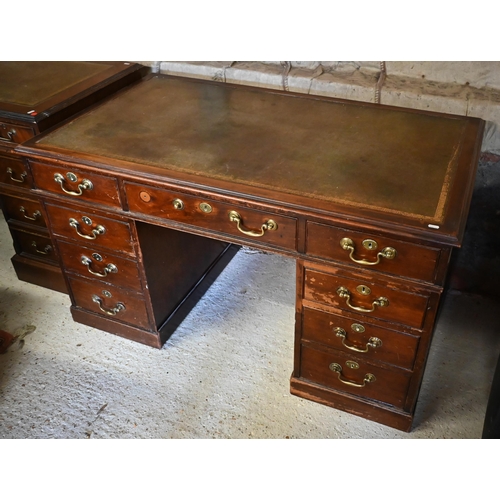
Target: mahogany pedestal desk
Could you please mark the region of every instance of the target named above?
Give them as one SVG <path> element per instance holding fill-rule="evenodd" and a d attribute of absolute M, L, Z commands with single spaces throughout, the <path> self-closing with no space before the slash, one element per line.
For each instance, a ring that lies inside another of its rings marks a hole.
<path fill-rule="evenodd" d="M 13 239 L 15 254 L 12 258 L 13 265 L 19 279 L 44 287 L 67 293 L 65 282 L 59 267 L 57 254 L 49 235 L 39 202 L 31 192 L 32 178 L 22 161 L 14 152 L 14 148 L 20 143 L 56 125 L 68 117 L 144 76 L 149 71 L 141 65 L 122 62 L 0 62 L 0 202 Z"/>
<path fill-rule="evenodd" d="M 460 245 L 470 202 L 484 125 L 481 120 L 342 100 L 157 75 L 151 75 L 56 129 L 17 147 L 33 180 L 33 195 L 39 199 L 58 253 L 72 302 L 74 320 L 159 348 L 241 244 L 296 258 L 296 308 L 294 370 L 291 379 L 291 393 L 409 432 L 452 248 Z"/>

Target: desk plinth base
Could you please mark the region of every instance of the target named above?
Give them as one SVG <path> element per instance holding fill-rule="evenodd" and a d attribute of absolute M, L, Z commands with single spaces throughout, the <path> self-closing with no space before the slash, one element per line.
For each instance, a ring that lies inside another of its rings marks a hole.
<path fill-rule="evenodd" d="M 162 347 L 158 334 L 154 332 L 149 332 L 136 327 L 107 318 L 105 318 L 89 311 L 79 308 L 75 306 L 71 306 L 71 313 L 74 320 L 79 323 L 110 333 L 117 335 L 121 337 L 153 347 L 158 348 Z"/>
<path fill-rule="evenodd" d="M 406 432 L 410 432 L 413 420 L 413 415 L 394 408 L 381 405 L 374 401 L 368 402 L 344 393 L 340 393 L 322 386 L 308 382 L 292 376 L 290 383 L 290 392 L 294 395 L 318 403 L 326 405 L 387 426 Z"/>
<path fill-rule="evenodd" d="M 67 294 L 68 290 L 61 271 L 60 267 L 41 262 L 35 261 L 16 254 L 11 259 L 12 264 L 18 278 L 23 281 L 50 289 L 59 292 Z"/>

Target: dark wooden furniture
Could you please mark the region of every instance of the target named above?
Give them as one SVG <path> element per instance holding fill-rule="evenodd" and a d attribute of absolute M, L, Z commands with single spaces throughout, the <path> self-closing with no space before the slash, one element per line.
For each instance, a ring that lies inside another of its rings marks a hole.
<path fill-rule="evenodd" d="M 32 190 L 32 176 L 14 150 L 15 146 L 58 124 L 81 110 L 142 77 L 149 71 L 141 65 L 122 62 L 0 62 L 0 202 L 12 236 L 15 254 L 11 259 L 18 277 L 22 280 L 66 293 L 66 286 L 59 267 L 56 249 L 51 241 L 38 199 Z"/>
<path fill-rule="evenodd" d="M 297 259 L 295 350 L 291 393 L 406 431 L 410 430 L 452 247 L 459 246 L 464 232 L 482 137 L 484 123 L 478 119 L 156 75 L 152 75 L 53 132 L 28 141 L 16 150 L 26 158 L 26 167 L 58 251 L 72 301 L 74 320 L 159 348 L 206 286 L 231 257 L 233 245 L 248 245 Z"/>

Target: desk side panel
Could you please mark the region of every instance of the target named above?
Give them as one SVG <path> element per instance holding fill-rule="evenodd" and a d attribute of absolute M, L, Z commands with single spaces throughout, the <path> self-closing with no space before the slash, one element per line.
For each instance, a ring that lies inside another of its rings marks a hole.
<path fill-rule="evenodd" d="M 150 224 L 135 222 L 141 250 L 145 275 L 157 327 L 161 331 L 162 343 L 168 338 L 189 311 L 201 297 L 239 248 L 223 242 Z"/>

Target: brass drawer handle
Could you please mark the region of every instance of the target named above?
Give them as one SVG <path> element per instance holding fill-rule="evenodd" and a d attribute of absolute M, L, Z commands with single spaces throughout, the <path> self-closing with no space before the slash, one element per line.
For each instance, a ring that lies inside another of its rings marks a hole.
<path fill-rule="evenodd" d="M 23 217 L 29 220 L 35 221 L 39 219 L 42 215 L 40 211 L 38 210 L 34 212 L 32 216 L 27 215 L 27 213 L 26 209 L 22 206 L 21 207 L 20 205 L 19 210 L 23 215 Z"/>
<path fill-rule="evenodd" d="M 338 380 L 343 383 L 347 385 L 359 388 L 365 387 L 366 383 L 372 383 L 376 381 L 376 377 L 370 373 L 365 374 L 364 378 L 362 383 L 357 383 L 344 378 L 342 375 L 342 368 L 340 364 L 336 363 L 331 363 L 328 368 L 334 372 L 338 373 Z"/>
<path fill-rule="evenodd" d="M 24 172 L 21 174 L 19 179 L 13 177 L 13 171 L 9 166 L 6 171 L 9 175 L 11 180 L 15 182 L 22 183 L 24 183 L 26 176 L 27 178 L 27 174 L 28 173 Z"/>
<path fill-rule="evenodd" d="M 40 254 L 47 255 L 50 253 L 51 253 L 52 249 L 51 245 L 46 245 L 43 250 L 39 250 L 37 247 L 37 245 L 36 241 L 32 241 L 31 245 L 34 247 L 35 251 Z"/>
<path fill-rule="evenodd" d="M 340 246 L 345 250 L 350 251 L 349 258 L 354 262 L 358 264 L 370 266 L 379 264 L 381 258 L 385 258 L 391 260 L 395 258 L 397 254 L 396 250 L 391 247 L 387 247 L 383 249 L 377 253 L 377 259 L 374 261 L 369 261 L 362 259 L 357 259 L 353 257 L 355 250 L 355 246 L 353 240 L 349 238 L 343 238 L 340 242 Z M 365 240 L 370 244 L 365 247 L 371 249 L 376 249 L 377 245 L 373 240 Z"/>
<path fill-rule="evenodd" d="M 92 240 L 96 239 L 98 235 L 102 235 L 106 232 L 105 227 L 101 225 L 97 225 L 92 231 L 90 235 L 85 234 L 80 232 L 79 228 L 79 224 L 77 220 L 73 218 L 69 218 L 69 225 L 74 228 L 75 228 L 77 234 L 81 237 L 87 239 L 92 239 Z"/>
<path fill-rule="evenodd" d="M 7 137 L 4 137 L 0 136 L 0 140 L 4 141 L 5 142 L 14 142 L 14 135 L 16 134 L 16 130 L 15 129 L 11 129 L 11 130 L 7 132 Z"/>
<path fill-rule="evenodd" d="M 103 307 L 102 303 L 102 299 L 98 296 L 93 294 L 92 298 L 93 302 L 97 303 L 101 311 L 107 314 L 108 315 L 114 316 L 120 312 L 125 310 L 125 305 L 119 301 L 114 308 L 110 309 Z"/>
<path fill-rule="evenodd" d="M 377 348 L 382 346 L 382 342 L 379 338 L 375 337 L 370 337 L 367 343 L 365 348 L 359 348 L 353 345 L 348 345 L 346 342 L 347 333 L 343 328 L 337 327 L 332 330 L 335 332 L 336 336 L 342 338 L 342 343 L 346 348 L 356 352 L 364 353 L 368 352 L 369 348 Z"/>
<path fill-rule="evenodd" d="M 117 273 L 118 271 L 117 267 L 113 264 L 112 263 L 108 264 L 107 264 L 102 273 L 93 271 L 91 268 L 92 260 L 86 256 L 82 256 L 81 259 L 82 264 L 86 265 L 88 272 L 92 274 L 93 275 L 100 277 L 105 277 L 110 273 Z"/>
<path fill-rule="evenodd" d="M 93 190 L 93 185 L 91 181 L 87 179 L 83 179 L 81 183 L 77 186 L 79 191 L 72 191 L 65 189 L 64 184 L 65 180 L 63 175 L 59 173 L 54 174 L 54 179 L 60 186 L 63 192 L 72 196 L 81 196 L 85 190 Z M 68 178 L 73 181 L 76 181 L 77 179 L 76 175 L 70 172 L 67 175 Z"/>
<path fill-rule="evenodd" d="M 244 229 L 242 219 L 239 213 L 235 211 L 229 211 L 229 220 L 232 222 L 236 222 L 238 230 L 242 233 L 249 236 L 256 237 L 262 237 L 266 231 L 274 231 L 278 229 L 278 224 L 274 220 L 270 219 L 266 222 L 262 224 L 260 232 L 253 230 Z"/>
<path fill-rule="evenodd" d="M 346 305 L 350 308 L 356 311 L 367 313 L 373 312 L 378 307 L 387 307 L 389 304 L 389 300 L 384 297 L 380 297 L 372 302 L 372 307 L 369 309 L 357 306 L 353 306 L 350 302 L 351 296 L 350 292 L 344 287 L 339 287 L 337 290 L 337 294 L 342 298 L 346 300 Z"/>

